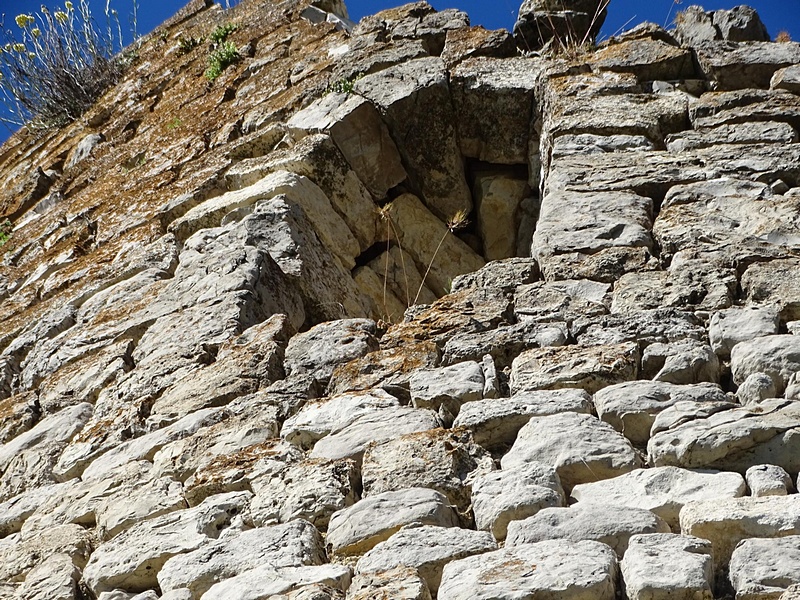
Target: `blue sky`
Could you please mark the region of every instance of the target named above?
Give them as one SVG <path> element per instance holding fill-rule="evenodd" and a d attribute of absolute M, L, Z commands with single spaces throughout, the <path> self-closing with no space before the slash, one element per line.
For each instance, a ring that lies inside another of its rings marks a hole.
<path fill-rule="evenodd" d="M 662 25 L 669 25 L 675 12 L 694 2 L 686 0 L 612 0 L 609 10 L 609 15 L 600 37 L 607 37 L 644 21 L 652 21 Z M 469 14 L 473 25 L 482 25 L 489 29 L 503 28 L 512 29 L 521 0 L 429 0 L 436 9 L 457 8 L 464 10 Z M 787 30 L 794 40 L 800 40 L 800 0 L 751 0 L 750 5 L 757 9 L 773 38 L 780 30 Z M 141 34 L 146 33 L 176 12 L 187 0 L 138 0 L 137 30 Z M 5 25 L 14 27 L 13 18 L 18 14 L 38 11 L 42 3 L 52 9 L 62 4 L 51 0 L 0 0 L 0 14 L 5 14 Z M 345 0 L 354 21 L 383 9 L 403 4 L 403 0 Z M 117 10 L 124 25 L 133 12 L 133 0 L 110 0 L 111 6 Z M 743 2 L 717 0 L 701 2 L 707 10 L 731 8 Z M 107 0 L 89 0 L 92 11 L 96 17 L 103 15 Z M 0 125 L 0 143 L 9 133 Z M 237 0 L 216 0 L 223 4 Z"/>

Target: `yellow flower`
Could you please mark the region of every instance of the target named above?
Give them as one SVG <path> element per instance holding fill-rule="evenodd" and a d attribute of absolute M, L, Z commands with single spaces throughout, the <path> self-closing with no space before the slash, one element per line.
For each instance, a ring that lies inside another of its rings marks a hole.
<path fill-rule="evenodd" d="M 35 28 L 31 30 L 31 34 L 32 34 L 34 38 L 38 37 L 41 35 L 41 31 L 39 28 Z"/>
<path fill-rule="evenodd" d="M 69 11 L 73 9 L 73 4 L 71 1 L 67 0 L 67 2 L 65 2 L 65 8 Z"/>
<path fill-rule="evenodd" d="M 22 43 L 15 43 L 13 46 L 13 50 L 17 52 L 21 53 L 26 51 L 26 46 Z"/>
<path fill-rule="evenodd" d="M 25 28 L 34 22 L 33 16 L 24 14 L 19 14 L 15 19 L 16 24 L 21 28 Z"/>
<path fill-rule="evenodd" d="M 56 11 L 54 15 L 56 20 L 60 23 L 65 23 L 68 19 L 68 14 L 62 11 Z"/>

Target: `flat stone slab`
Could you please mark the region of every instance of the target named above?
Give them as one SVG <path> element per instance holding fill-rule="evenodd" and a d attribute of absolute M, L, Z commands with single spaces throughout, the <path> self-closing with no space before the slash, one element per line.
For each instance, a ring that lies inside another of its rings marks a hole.
<path fill-rule="evenodd" d="M 438 600 L 515 600 L 523 598 L 538 599 L 558 598 L 565 600 L 614 600 L 616 593 L 616 581 L 618 574 L 617 560 L 612 550 L 604 544 L 590 541 L 575 542 L 564 540 L 552 540 L 543 542 L 512 547 L 452 562 L 445 566 L 438 596 Z"/>
<path fill-rule="evenodd" d="M 679 514 L 683 505 L 691 501 L 738 498 L 743 496 L 747 490 L 744 479 L 739 473 L 689 470 L 676 467 L 656 467 L 647 469 L 638 469 L 617 477 L 597 482 L 578 485 L 573 488 L 571 496 L 581 504 L 588 503 L 605 504 L 613 506 L 626 506 L 650 510 L 667 522 L 674 531 L 680 531 Z"/>
<path fill-rule="evenodd" d="M 773 539 L 746 539 L 739 543 L 733 552 L 729 568 L 729 578 L 736 592 L 737 599 L 750 600 L 765 600 L 771 598 L 777 598 L 791 586 L 800 584 L 800 534 Z"/>
<path fill-rule="evenodd" d="M 712 591 L 713 575 L 713 563 L 711 543 L 700 538 L 664 533 L 660 534 L 646 534 L 631 536 L 625 557 L 620 564 L 628 600 L 713 600 L 714 596 Z"/>

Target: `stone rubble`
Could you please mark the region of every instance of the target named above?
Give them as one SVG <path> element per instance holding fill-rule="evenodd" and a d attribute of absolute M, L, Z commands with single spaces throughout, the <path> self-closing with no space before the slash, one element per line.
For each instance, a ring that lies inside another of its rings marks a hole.
<path fill-rule="evenodd" d="M 800 585 L 800 136 L 800 43 L 774 43 L 754 10 L 685 8 L 671 31 L 647 23 L 589 48 L 607 13 L 600 0 L 524 0 L 512 32 L 471 27 L 466 12 L 415 2 L 352 23 L 342 0 L 243 1 L 228 9 L 196 0 L 143 40 L 123 80 L 82 117 L 58 130 L 15 133 L 0 150 L 0 221 L 12 223 L 0 261 L 0 600 L 513 600 L 797 599 Z M 230 38 L 247 52 L 212 84 L 203 78 L 208 48 L 179 52 L 181 39 L 205 37 L 225 22 L 237 25 Z"/>

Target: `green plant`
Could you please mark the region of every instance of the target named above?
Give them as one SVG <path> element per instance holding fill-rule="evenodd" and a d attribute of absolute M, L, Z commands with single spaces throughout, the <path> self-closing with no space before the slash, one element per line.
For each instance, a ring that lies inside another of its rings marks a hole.
<path fill-rule="evenodd" d="M 168 130 L 173 130 L 179 128 L 183 125 L 183 121 L 180 118 L 176 117 L 169 122 L 167 126 Z"/>
<path fill-rule="evenodd" d="M 224 42 L 221 46 L 213 51 L 209 57 L 209 66 L 205 73 L 205 77 L 212 82 L 218 78 L 227 67 L 239 61 L 241 57 L 235 44 L 231 42 Z"/>
<path fill-rule="evenodd" d="M 16 30 L 9 29 L 0 20 L 0 99 L 6 106 L 9 117 L 2 119 L 8 123 L 19 126 L 27 123 L 35 127 L 59 126 L 76 119 L 88 109 L 106 89 L 117 82 L 131 54 L 122 53 L 122 34 L 116 11 L 106 8 L 107 26 L 105 32 L 98 31 L 89 9 L 88 0 L 76 0 L 76 4 L 68 0 L 62 9 L 51 11 L 42 6 L 40 13 L 19 15 L 15 18 Z"/>
<path fill-rule="evenodd" d="M 334 93 L 338 93 L 349 94 L 353 92 L 356 81 L 364 77 L 364 73 L 360 72 L 349 78 L 342 78 L 334 82 L 328 84 L 325 91 L 325 94 Z"/>
<path fill-rule="evenodd" d="M 7 218 L 4 222 L 0 223 L 0 246 L 4 245 L 11 237 L 12 233 L 12 224 Z"/>
<path fill-rule="evenodd" d="M 217 26 L 214 31 L 210 34 L 209 39 L 214 45 L 218 45 L 222 43 L 226 40 L 229 35 L 237 29 L 237 25 L 230 23 L 225 23 L 227 24 Z"/>
<path fill-rule="evenodd" d="M 178 51 L 179 55 L 184 55 L 190 53 L 194 49 L 199 46 L 204 42 L 204 38 L 195 38 L 190 36 L 189 38 L 184 37 L 180 37 L 178 41 L 179 46 Z"/>

